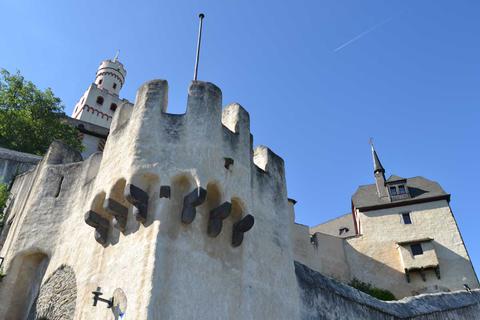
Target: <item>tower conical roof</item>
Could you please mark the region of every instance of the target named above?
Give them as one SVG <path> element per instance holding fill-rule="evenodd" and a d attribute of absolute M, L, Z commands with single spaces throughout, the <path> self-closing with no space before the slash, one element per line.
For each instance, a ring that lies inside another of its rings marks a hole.
<path fill-rule="evenodd" d="M 380 172 L 385 173 L 385 170 L 381 163 L 379 158 L 373 145 L 374 144 L 371 144 L 371 148 L 373 161 L 374 169 L 374 173 Z"/>

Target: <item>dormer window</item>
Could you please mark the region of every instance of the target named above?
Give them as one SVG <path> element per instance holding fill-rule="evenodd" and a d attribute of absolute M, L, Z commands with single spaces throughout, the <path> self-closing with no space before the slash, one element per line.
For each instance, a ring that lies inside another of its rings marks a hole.
<path fill-rule="evenodd" d="M 396 186 L 391 186 L 389 187 L 390 195 L 392 196 L 396 196 L 397 194 L 397 190 Z"/>
<path fill-rule="evenodd" d="M 386 185 L 390 198 L 391 201 L 396 201 L 410 198 L 410 193 L 409 195 L 407 184 L 406 186 L 407 181 L 408 180 L 397 176 L 392 176 L 386 181 Z"/>

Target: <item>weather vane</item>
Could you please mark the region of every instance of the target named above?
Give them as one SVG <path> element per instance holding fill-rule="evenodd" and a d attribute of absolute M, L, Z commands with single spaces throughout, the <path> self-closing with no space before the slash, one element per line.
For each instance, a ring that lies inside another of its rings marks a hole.
<path fill-rule="evenodd" d="M 192 80 L 196 81 L 197 80 L 198 68 L 200 52 L 201 41 L 203 22 L 203 18 L 206 16 L 202 13 L 200 13 L 199 16 L 200 21 L 199 23 L 199 27 L 197 43 L 196 58 L 195 62 L 194 79 Z"/>

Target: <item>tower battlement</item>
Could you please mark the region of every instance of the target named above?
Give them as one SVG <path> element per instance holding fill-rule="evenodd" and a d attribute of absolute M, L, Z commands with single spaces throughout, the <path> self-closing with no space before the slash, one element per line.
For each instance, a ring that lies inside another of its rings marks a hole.
<path fill-rule="evenodd" d="M 168 114 L 168 83 L 164 80 L 152 80 L 142 85 L 137 92 L 134 106 L 127 103 L 121 105 L 112 120 L 111 131 L 104 153 L 106 166 L 110 155 L 126 151 L 139 162 L 137 170 L 141 171 L 151 168 L 160 175 L 165 175 L 166 165 L 184 163 L 185 170 L 197 167 L 200 162 L 206 162 L 211 169 L 213 163 L 217 165 L 216 171 L 223 175 L 225 170 L 225 161 L 234 161 L 227 166 L 241 170 L 250 170 L 255 167 L 273 177 L 284 178 L 283 160 L 263 145 L 253 150 L 249 114 L 242 106 L 236 103 L 227 105 L 222 111 L 222 91 L 212 83 L 197 81 L 193 81 L 189 87 L 186 111 L 184 114 Z M 183 152 L 185 157 L 181 160 L 177 159 Z M 118 158 L 114 156 L 115 164 L 118 165 Z M 129 162 L 129 167 L 136 166 Z M 203 174 L 199 172 L 199 178 Z"/>

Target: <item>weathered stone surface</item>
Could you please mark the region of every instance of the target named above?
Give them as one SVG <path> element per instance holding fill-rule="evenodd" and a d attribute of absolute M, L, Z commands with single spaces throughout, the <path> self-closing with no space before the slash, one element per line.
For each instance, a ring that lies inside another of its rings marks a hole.
<path fill-rule="evenodd" d="M 29 312 L 28 320 L 40 320 L 44 319 L 53 320 L 67 320 L 74 319 L 75 311 L 76 307 L 77 291 L 76 277 L 72 268 L 68 266 L 61 266 L 49 277 L 41 287 L 37 297 Z"/>

